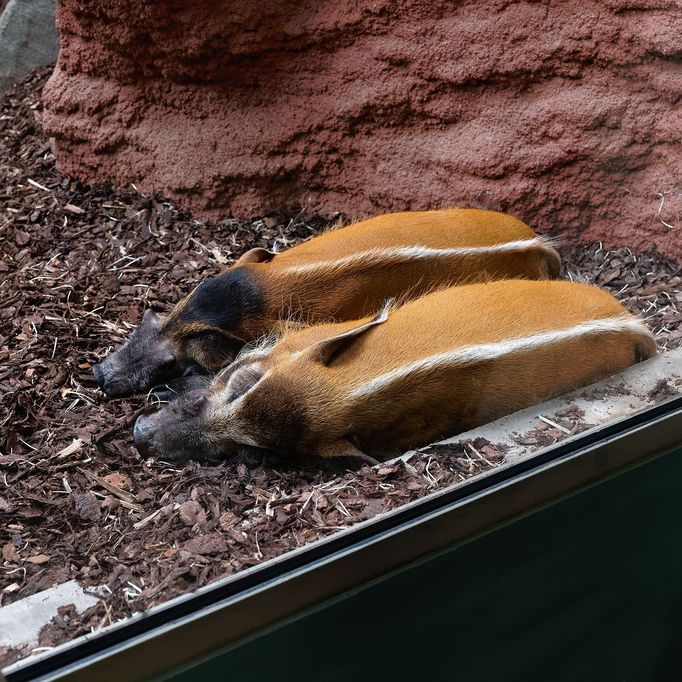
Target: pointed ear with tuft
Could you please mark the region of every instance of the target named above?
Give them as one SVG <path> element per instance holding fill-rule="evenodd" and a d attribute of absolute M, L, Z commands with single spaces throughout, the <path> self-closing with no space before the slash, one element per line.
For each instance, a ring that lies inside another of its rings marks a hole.
<path fill-rule="evenodd" d="M 342 333 L 319 342 L 315 344 L 305 351 L 308 358 L 315 362 L 326 365 L 330 363 L 337 354 L 354 340 L 372 328 L 381 324 L 388 319 L 389 310 L 393 300 L 386 303 L 379 313 L 378 313 L 369 321 L 356 327 Z"/>
<path fill-rule="evenodd" d="M 273 259 L 276 254 L 263 248 L 254 248 L 245 253 L 237 260 L 236 265 L 242 265 L 248 263 L 259 263 L 268 262 Z"/>

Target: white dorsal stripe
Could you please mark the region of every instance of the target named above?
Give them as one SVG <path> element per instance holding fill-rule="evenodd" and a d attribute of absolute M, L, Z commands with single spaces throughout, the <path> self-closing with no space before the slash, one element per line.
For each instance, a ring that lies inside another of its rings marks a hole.
<path fill-rule="evenodd" d="M 357 264 L 365 266 L 395 261 L 400 262 L 407 260 L 419 260 L 435 258 L 459 258 L 499 253 L 524 251 L 535 247 L 545 249 L 552 246 L 552 240 L 544 237 L 535 237 L 530 239 L 507 242 L 489 246 L 436 249 L 420 245 L 401 247 L 371 249 L 333 260 L 313 262 L 286 268 L 285 272 L 301 273 L 326 268 L 338 269 Z"/>
<path fill-rule="evenodd" d="M 568 328 L 537 333 L 529 336 L 507 339 L 498 342 L 466 346 L 423 358 L 376 377 L 362 384 L 351 391 L 348 397 L 353 398 L 364 397 L 383 390 L 394 383 L 412 375 L 453 365 L 463 365 L 492 360 L 505 356 L 574 339 L 586 335 L 622 332 L 629 332 L 653 339 L 653 335 L 643 323 L 629 316 L 620 316 L 605 319 L 593 320 Z"/>

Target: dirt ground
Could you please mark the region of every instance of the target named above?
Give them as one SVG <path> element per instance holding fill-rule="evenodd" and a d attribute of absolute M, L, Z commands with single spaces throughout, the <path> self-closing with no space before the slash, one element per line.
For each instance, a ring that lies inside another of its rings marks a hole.
<path fill-rule="evenodd" d="M 43 70 L 9 93 L 0 108 L 0 607 L 73 577 L 87 585 L 107 585 L 106 600 L 80 616 L 67 609 L 41 634 L 40 646 L 51 646 L 305 544 L 501 464 L 505 454 L 486 441 L 430 449 L 408 462 L 352 471 L 316 462 L 248 462 L 173 466 L 151 459 L 143 460 L 132 445 L 131 425 L 145 398 L 107 400 L 95 385 L 90 368 L 128 335 L 148 306 L 164 312 L 199 281 L 224 269 L 240 254 L 255 246 L 285 248 L 313 235 L 331 221 L 309 216 L 266 216 L 250 221 L 199 222 L 159 197 L 142 196 L 133 185 L 123 190 L 83 186 L 60 175 L 35 116 L 40 114 L 40 91 L 48 72 Z M 655 254 L 634 254 L 625 247 L 607 252 L 598 245 L 562 246 L 566 277 L 603 286 L 649 322 L 662 350 L 682 345 L 682 281 L 679 265 Z M 547 427 L 539 445 L 561 439 L 563 432 Z M 28 651 L 0 651 L 0 664 L 27 655 Z M 568 414 L 561 426 L 574 433 L 583 426 Z"/>

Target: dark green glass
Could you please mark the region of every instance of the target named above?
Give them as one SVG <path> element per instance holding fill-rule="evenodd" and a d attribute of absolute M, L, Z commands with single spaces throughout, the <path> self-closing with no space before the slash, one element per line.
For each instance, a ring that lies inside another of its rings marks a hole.
<path fill-rule="evenodd" d="M 471 540 L 448 549 L 326 603 L 316 609 L 267 629 L 191 668 L 164 678 L 179 682 L 234 679 L 243 682 L 267 680 L 281 682 L 385 680 L 538 681 L 670 681 L 682 679 L 682 447 Z"/>

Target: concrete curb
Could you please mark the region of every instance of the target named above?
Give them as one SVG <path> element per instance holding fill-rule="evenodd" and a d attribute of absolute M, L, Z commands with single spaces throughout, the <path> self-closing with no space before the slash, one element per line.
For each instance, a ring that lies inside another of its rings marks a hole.
<path fill-rule="evenodd" d="M 30 647 L 37 646 L 41 629 L 57 615 L 59 608 L 73 604 L 79 614 L 99 601 L 97 596 L 86 593 L 80 585 L 73 579 L 0 608 L 0 646 L 15 647 L 23 645 Z"/>

